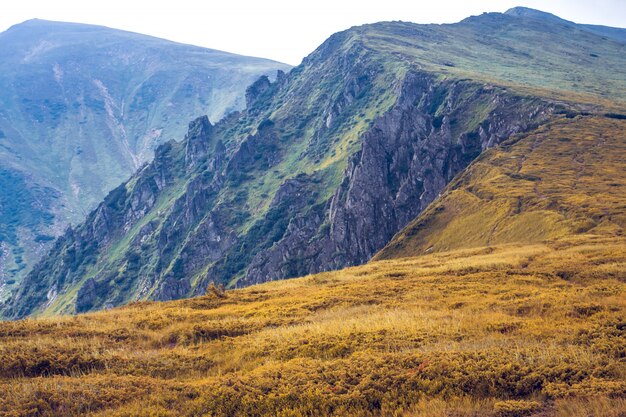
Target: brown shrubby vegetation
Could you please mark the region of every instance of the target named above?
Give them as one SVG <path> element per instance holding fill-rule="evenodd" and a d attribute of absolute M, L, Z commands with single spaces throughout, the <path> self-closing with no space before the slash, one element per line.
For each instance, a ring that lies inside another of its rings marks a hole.
<path fill-rule="evenodd" d="M 509 245 L 444 252 L 420 257 L 375 262 L 364 266 L 227 292 L 227 297 L 208 296 L 166 303 L 139 302 L 123 308 L 79 316 L 0 323 L 0 410 L 1 415 L 96 415 L 109 416 L 154 415 L 287 416 L 310 415 L 443 415 L 541 416 L 617 415 L 626 408 L 626 283 L 611 275 L 601 278 L 608 265 L 626 261 L 626 247 L 623 237 L 589 236 L 531 245 Z M 564 277 L 558 271 L 575 264 L 581 273 Z"/>

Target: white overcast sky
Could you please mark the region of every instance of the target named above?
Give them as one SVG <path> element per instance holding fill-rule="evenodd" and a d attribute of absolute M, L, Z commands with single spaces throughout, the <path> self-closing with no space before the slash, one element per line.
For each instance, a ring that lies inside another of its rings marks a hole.
<path fill-rule="evenodd" d="M 32 18 L 96 24 L 137 32 L 172 40 L 242 54 L 269 58 L 295 65 L 333 33 L 355 25 L 388 20 L 400 20 L 421 23 L 450 23 L 487 11 L 502 12 L 514 6 L 526 6 L 553 13 L 563 18 L 577 22 L 626 27 L 626 0 L 383 0 L 264 0 L 142 0 L 2 0 L 0 11 L 0 32 L 13 25 Z"/>

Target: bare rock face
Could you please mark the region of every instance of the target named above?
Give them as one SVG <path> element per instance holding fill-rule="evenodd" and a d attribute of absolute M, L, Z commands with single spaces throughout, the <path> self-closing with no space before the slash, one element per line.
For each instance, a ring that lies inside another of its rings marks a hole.
<path fill-rule="evenodd" d="M 413 73 L 406 77 L 398 103 L 386 114 L 375 122 L 370 130 L 363 136 L 361 150 L 351 157 L 341 185 L 323 208 L 315 208 L 305 215 L 293 216 L 282 239 L 267 250 L 258 253 L 251 262 L 246 275 L 238 284 L 245 285 L 339 268 L 366 262 L 400 230 L 427 206 L 451 180 L 484 150 L 499 143 L 517 133 L 528 131 L 547 119 L 554 110 L 552 105 L 511 95 L 499 89 L 479 86 L 466 82 L 439 82 L 427 74 Z M 486 108 L 490 109 L 472 130 L 461 130 L 457 128 L 463 118 L 473 117 Z M 436 116 L 431 110 L 441 108 Z M 438 103 L 444 95 L 446 101 Z"/>
<path fill-rule="evenodd" d="M 210 141 L 210 136 L 212 135 L 213 127 L 206 115 L 202 117 L 198 118 L 189 124 L 188 132 L 185 138 L 186 148 L 185 152 L 186 154 L 185 162 L 188 169 L 192 169 L 199 159 L 206 155 Z"/>
<path fill-rule="evenodd" d="M 271 87 L 271 82 L 267 76 L 262 76 L 256 81 L 247 88 L 245 93 L 246 107 L 248 109 L 254 109 L 256 105 L 263 96 Z"/>

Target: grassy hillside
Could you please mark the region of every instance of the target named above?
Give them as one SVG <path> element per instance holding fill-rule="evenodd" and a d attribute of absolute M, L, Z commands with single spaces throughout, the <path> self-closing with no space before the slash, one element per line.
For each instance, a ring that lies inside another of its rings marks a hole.
<path fill-rule="evenodd" d="M 403 22 L 378 23 L 354 29 L 364 37 L 366 45 L 413 63 L 426 70 L 450 77 L 465 77 L 489 83 L 509 86 L 532 94 L 585 102 L 624 106 L 626 102 L 626 94 L 623 87 L 626 83 L 626 75 L 622 69 L 626 44 L 623 39 L 626 29 L 604 28 L 609 32 L 614 31 L 616 36 L 608 37 L 585 26 L 565 21 L 549 22 L 535 16 L 530 16 L 495 13 L 486 13 L 465 19 L 461 23 L 442 25 L 419 25 Z"/>
<path fill-rule="evenodd" d="M 4 300 L 43 253 L 50 248 L 50 242 L 64 231 L 68 223 L 79 224 L 109 191 L 126 179 L 142 164 L 152 159 L 154 148 L 166 140 L 182 138 L 190 119 L 207 113 L 215 122 L 228 113 L 243 108 L 245 88 L 263 74 L 275 74 L 277 70 L 290 68 L 280 63 L 175 43 L 138 34 L 97 26 L 36 20 L 31 20 L 15 26 L 0 34 L 0 185 L 0 301 Z"/>
<path fill-rule="evenodd" d="M 626 120 L 609 117 L 577 117 L 553 122 L 526 136 L 512 138 L 498 148 L 487 151 L 449 185 L 440 198 L 402 231 L 377 255 L 375 259 L 388 259 L 449 250 L 517 242 L 532 243 L 588 232 L 618 236 L 622 236 L 626 227 L 626 165 L 623 160 L 626 153 Z"/>
<path fill-rule="evenodd" d="M 516 244 L 440 253 L 417 258 L 375 262 L 359 267 L 225 292 L 212 291 L 206 296 L 175 302 L 143 302 L 104 312 L 76 316 L 0 323 L 0 410 L 6 416 L 88 415 L 99 416 L 452 416 L 621 416 L 626 410 L 626 321 L 625 242 L 624 238 L 587 235 L 532 245 Z"/>

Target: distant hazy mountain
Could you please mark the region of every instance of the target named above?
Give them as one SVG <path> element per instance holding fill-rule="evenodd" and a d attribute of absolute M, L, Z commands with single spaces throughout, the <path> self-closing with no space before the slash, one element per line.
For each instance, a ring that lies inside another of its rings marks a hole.
<path fill-rule="evenodd" d="M 189 119 L 206 113 L 213 122 L 232 111 L 243 108 L 245 87 L 264 74 L 275 74 L 277 69 L 288 69 L 287 65 L 267 60 L 236 55 L 177 43 L 133 33 L 90 25 L 31 20 L 15 26 L 0 35 L 0 297 L 19 278 L 47 247 L 46 243 L 61 232 L 69 222 L 77 223 L 112 189 L 152 157 L 155 146 L 167 139 L 183 137 Z"/>

